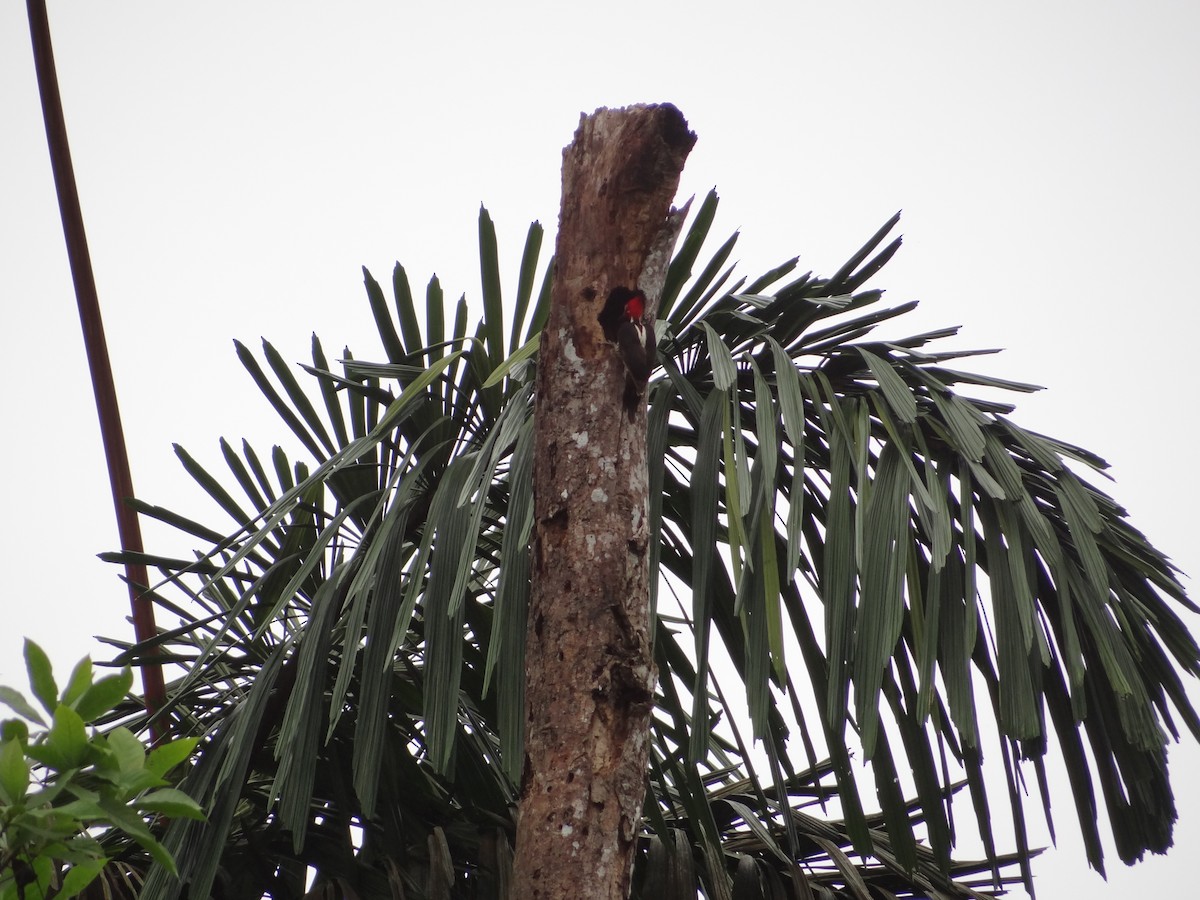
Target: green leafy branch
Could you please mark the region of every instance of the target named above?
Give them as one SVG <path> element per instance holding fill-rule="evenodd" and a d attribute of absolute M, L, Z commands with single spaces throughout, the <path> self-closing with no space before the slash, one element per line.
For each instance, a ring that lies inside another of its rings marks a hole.
<path fill-rule="evenodd" d="M 0 900 L 21 900 L 53 896 L 59 900 L 75 897 L 101 874 L 110 861 L 104 847 L 106 834 L 120 831 L 138 843 L 165 868 L 174 872 L 174 861 L 154 835 L 151 824 L 156 817 L 204 819 L 200 806 L 183 792 L 168 785 L 167 774 L 191 755 L 199 739 L 189 738 L 168 742 L 149 751 L 128 728 L 117 727 L 104 734 L 89 732 L 88 724 L 110 712 L 128 695 L 133 679 L 131 668 L 95 679 L 91 660 L 86 657 L 77 664 L 60 693 L 47 655 L 35 642 L 25 640 L 25 660 L 32 690 L 45 715 L 16 690 L 0 685 L 0 700 L 20 717 L 0 721 Z M 28 722 L 38 727 L 32 734 Z"/>

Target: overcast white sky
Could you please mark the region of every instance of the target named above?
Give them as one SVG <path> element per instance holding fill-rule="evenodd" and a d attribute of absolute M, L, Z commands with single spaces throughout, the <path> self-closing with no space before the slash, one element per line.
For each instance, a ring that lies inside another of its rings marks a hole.
<path fill-rule="evenodd" d="M 268 448 L 283 432 L 233 355 L 230 339 L 270 338 L 288 359 L 305 359 L 313 330 L 333 357 L 348 342 L 359 358 L 380 358 L 358 267 L 385 278 L 398 258 L 419 286 L 436 270 L 449 296 L 478 295 L 476 216 L 482 201 L 498 224 L 508 289 L 528 221 L 557 222 L 560 155 L 584 110 L 647 101 L 675 102 L 700 137 L 684 176 L 683 196 L 720 188 L 719 235 L 741 228 L 740 257 L 749 275 L 800 252 L 803 267 L 829 274 L 898 208 L 906 246 L 875 281 L 894 300 L 921 300 L 903 333 L 962 323 L 961 345 L 1008 347 L 988 370 L 1051 388 L 1019 403 L 1018 422 L 1094 449 L 1113 463 L 1114 493 L 1134 522 L 1187 573 L 1200 571 L 1193 512 L 1200 502 L 1195 467 L 1180 458 L 1196 447 L 1195 274 L 1200 202 L 1200 8 L 1193 2 L 832 3 L 702 3 L 616 2 L 587 6 L 519 1 L 505 4 L 311 3 L 51 3 L 51 22 L 70 138 L 139 496 L 217 525 L 223 520 L 175 463 L 173 441 L 219 470 L 218 435 Z M 9 484 L 0 541 L 10 559 L 0 630 L 0 683 L 22 683 L 21 637 L 43 642 L 63 671 L 82 654 L 106 655 L 90 635 L 126 633 L 127 598 L 114 570 L 94 557 L 118 543 L 45 145 L 23 4 L 0 4 L 0 334 L 3 338 L 0 463 Z M 1086 870 L 1065 785 L 1057 803 L 1060 846 L 1035 865 L 1040 896 L 1182 895 L 1178 885 L 1193 883 L 1200 824 L 1200 749 L 1185 744 L 1171 753 L 1181 817 L 1175 853 L 1126 872 L 1111 850 L 1108 884 Z M 147 542 L 162 549 L 165 535 L 150 528 Z"/>

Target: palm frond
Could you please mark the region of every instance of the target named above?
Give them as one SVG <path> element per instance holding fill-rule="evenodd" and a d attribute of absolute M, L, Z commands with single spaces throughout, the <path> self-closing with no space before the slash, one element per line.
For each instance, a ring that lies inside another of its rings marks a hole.
<path fill-rule="evenodd" d="M 956 386 L 1025 393 L 1034 386 L 943 366 L 974 353 L 941 346 L 955 328 L 897 337 L 882 334 L 915 305 L 881 306 L 881 291 L 860 289 L 899 248 L 893 217 L 831 277 L 793 276 L 795 258 L 756 279 L 730 281 L 735 234 L 699 265 L 718 202 L 714 192 L 701 204 L 669 270 L 659 316 L 661 371 L 648 390 L 656 657 L 661 672 L 640 880 L 643 897 L 702 888 L 711 897 L 770 896 L 785 885 L 798 896 L 972 896 L 1028 873 L 1023 783 L 1056 746 L 1064 757 L 1090 864 L 1103 869 L 1096 786 L 1106 805 L 1124 861 L 1167 848 L 1174 811 L 1166 769 L 1167 736 L 1200 729 L 1180 676 L 1200 673 L 1200 652 L 1179 611 L 1195 612 L 1169 563 L 1084 476 L 1105 466 L 1094 454 L 1016 426 L 1006 403 L 956 394 Z M 238 357 L 310 457 L 294 462 L 276 447 L 270 472 L 250 446 L 221 445 L 233 487 L 179 449 L 185 468 L 239 526 L 233 535 L 142 504 L 143 510 L 210 545 L 194 562 L 151 556 L 166 581 L 155 590 L 182 621 L 155 643 L 190 668 L 171 688 L 173 728 L 206 738 L 187 787 L 210 810 L 208 824 L 171 823 L 166 842 L 178 855 L 183 883 L 151 870 L 147 890 L 171 898 L 189 881 L 196 896 L 256 897 L 312 866 L 322 883 L 366 897 L 420 896 L 452 866 L 456 897 L 503 878 L 520 762 L 531 496 L 532 371 L 549 297 L 549 265 L 534 300 L 542 228 L 529 229 L 506 338 L 495 229 L 485 209 L 479 219 L 484 318 L 471 334 L 464 300 L 450 310 L 435 279 L 426 289 L 424 333 L 404 268 L 393 270 L 394 318 L 380 284 L 363 272 L 385 362 L 366 363 L 346 352 L 336 371 L 313 338 L 314 402 L 268 343 L 265 368 L 239 343 Z M 1014 855 L 997 854 L 991 822 L 1005 804 L 985 789 L 983 752 L 995 744 L 1018 842 Z M 963 787 L 988 859 L 953 861 L 963 817 L 952 815 Z M 860 778 L 859 753 L 875 788 Z"/>

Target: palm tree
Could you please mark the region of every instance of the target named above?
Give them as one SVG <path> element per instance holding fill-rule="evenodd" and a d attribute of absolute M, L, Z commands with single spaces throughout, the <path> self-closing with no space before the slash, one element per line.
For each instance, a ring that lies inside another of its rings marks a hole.
<path fill-rule="evenodd" d="M 955 328 L 896 338 L 886 332 L 914 303 L 883 306 L 881 291 L 863 287 L 899 248 L 894 217 L 829 278 L 797 273 L 795 258 L 750 281 L 733 275 L 733 235 L 698 265 L 718 203 L 714 192 L 701 204 L 670 268 L 660 310 L 659 370 L 648 388 L 655 656 L 660 671 L 645 829 L 634 889 L 645 897 L 807 897 L 968 896 L 1031 877 L 1026 805 L 1050 811 L 1043 761 L 1056 748 L 1065 761 L 1089 864 L 1104 869 L 1097 810 L 1104 802 L 1122 861 L 1170 847 L 1174 811 L 1165 753 L 1178 719 L 1200 738 L 1181 675 L 1200 672 L 1200 650 L 1177 613 L 1190 604 L 1171 565 L 1084 476 L 1106 465 L 1091 452 L 1015 425 L 1004 395 L 1036 388 L 952 367 L 973 352 L 945 348 Z M 548 265 L 538 273 L 542 228 L 530 226 L 506 327 L 495 233 L 486 210 L 479 219 L 484 317 L 473 330 L 465 298 L 449 307 L 435 278 L 426 289 L 423 318 L 402 266 L 392 273 L 393 303 L 364 269 L 367 294 L 386 360 L 362 363 L 347 350 L 336 368 L 313 336 L 310 395 L 276 349 L 264 341 L 261 359 L 239 343 L 239 358 L 304 450 L 304 460 L 220 442 L 229 475 L 220 480 L 180 447 L 181 463 L 233 521 L 214 528 L 142 502 L 140 510 L 203 542 L 194 560 L 144 557 L 163 577 L 155 602 L 179 624 L 152 642 L 123 647 L 122 661 L 140 661 L 152 650 L 184 671 L 169 688 L 169 731 L 205 739 L 184 786 L 209 811 L 208 823 L 171 822 L 165 833 L 184 880 L 148 869 L 146 897 L 504 897 L 520 761 L 531 501 L 532 371 L 548 304 Z M 998 757 L 1007 798 L 990 795 L 982 764 L 985 748 Z M 951 853 L 964 833 L 981 839 L 984 859 L 955 861 Z M 1000 854 L 992 821 L 1007 811 L 1013 823 L 1013 852 Z M 1036 802 L 1025 797 L 1029 772 L 1040 782 Z M 130 849 L 125 871 L 144 870 Z"/>

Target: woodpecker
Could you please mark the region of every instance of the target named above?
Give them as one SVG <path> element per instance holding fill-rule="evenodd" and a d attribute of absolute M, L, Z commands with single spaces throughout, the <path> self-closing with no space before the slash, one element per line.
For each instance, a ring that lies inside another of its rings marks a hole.
<path fill-rule="evenodd" d="M 617 287 L 611 292 L 599 317 L 606 338 L 615 344 L 627 372 L 627 381 L 624 396 L 624 405 L 632 420 L 638 402 L 643 393 L 655 363 L 656 353 L 656 340 L 653 328 L 648 328 L 643 320 L 646 310 L 647 298 L 643 291 Z"/>

